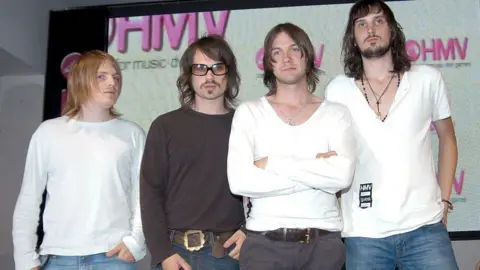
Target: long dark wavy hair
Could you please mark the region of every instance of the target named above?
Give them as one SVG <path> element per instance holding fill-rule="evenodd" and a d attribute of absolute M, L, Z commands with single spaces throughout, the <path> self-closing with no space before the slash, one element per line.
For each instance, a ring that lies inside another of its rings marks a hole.
<path fill-rule="evenodd" d="M 297 26 L 291 23 L 283 23 L 275 26 L 269 31 L 264 41 L 264 54 L 263 59 L 264 71 L 263 80 L 264 84 L 269 90 L 267 96 L 275 94 L 277 86 L 276 78 L 273 72 L 273 60 L 270 53 L 274 41 L 278 34 L 283 33 L 287 34 L 295 43 L 300 49 L 302 54 L 302 58 L 304 58 L 306 62 L 306 71 L 307 83 L 309 91 L 313 93 L 316 89 L 317 84 L 319 81 L 319 76 L 321 72 L 315 65 L 314 61 L 315 57 L 314 52 L 314 48 L 310 39 L 304 30 Z"/>
<path fill-rule="evenodd" d="M 411 63 L 406 50 L 406 39 L 401 26 L 396 20 L 392 10 L 381 0 L 359 0 L 350 8 L 349 16 L 343 40 L 342 51 L 344 67 L 344 71 L 347 76 L 359 79 L 363 76 L 364 71 L 361 54 L 359 49 L 356 45 L 354 29 L 356 20 L 373 13 L 377 14 L 383 11 L 388 25 L 390 29 L 390 48 L 392 56 L 393 66 L 392 72 L 399 73 L 403 73 L 411 69 Z"/>
<path fill-rule="evenodd" d="M 179 100 L 183 108 L 184 107 L 192 107 L 195 99 L 195 92 L 191 82 L 192 76 L 191 68 L 193 64 L 193 59 L 196 52 L 198 49 L 200 51 L 212 60 L 226 64 L 228 69 L 227 76 L 227 87 L 224 98 L 224 102 L 225 108 L 232 109 L 237 105 L 236 97 L 238 96 L 241 80 L 237 66 L 236 58 L 230 46 L 223 37 L 216 35 L 208 35 L 200 38 L 191 44 L 189 46 L 181 57 L 180 64 L 180 75 L 177 80 L 176 84 L 179 92 Z"/>

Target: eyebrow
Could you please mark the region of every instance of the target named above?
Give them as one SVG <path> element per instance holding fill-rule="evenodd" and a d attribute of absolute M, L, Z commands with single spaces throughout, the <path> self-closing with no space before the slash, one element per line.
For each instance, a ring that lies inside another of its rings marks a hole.
<path fill-rule="evenodd" d="M 377 15 L 373 17 L 373 19 L 384 18 L 385 18 L 387 17 L 383 14 L 379 14 L 381 15 Z M 363 22 L 365 21 L 365 17 L 361 18 L 360 18 L 355 21 L 355 23 L 359 22 Z"/>
<path fill-rule="evenodd" d="M 270 51 L 282 49 L 279 47 L 273 47 Z M 294 43 L 292 43 L 292 44 L 287 47 L 299 46 L 297 45 L 299 44 Z"/>
<path fill-rule="evenodd" d="M 101 71 L 97 72 L 97 74 L 109 74 L 109 73 L 104 71 Z M 118 75 L 120 75 L 116 72 L 112 74 L 113 76 Z"/>

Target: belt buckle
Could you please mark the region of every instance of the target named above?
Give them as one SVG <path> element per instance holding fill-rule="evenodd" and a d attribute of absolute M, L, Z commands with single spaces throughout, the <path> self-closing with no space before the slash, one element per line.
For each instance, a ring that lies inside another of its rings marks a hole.
<path fill-rule="evenodd" d="M 310 243 L 311 237 L 310 239 L 310 234 L 312 233 L 309 227 L 307 230 L 307 232 L 305 236 L 305 241 L 308 245 Z"/>
<path fill-rule="evenodd" d="M 307 230 L 305 240 L 305 241 L 307 244 L 310 243 L 311 237 L 311 232 L 310 228 L 308 229 Z"/>
<path fill-rule="evenodd" d="M 204 247 L 205 241 L 205 237 L 204 233 L 200 230 L 189 230 L 184 233 L 184 247 L 189 251 L 197 251 Z"/>
<path fill-rule="evenodd" d="M 303 240 L 300 240 L 299 243 L 302 244 L 309 244 L 311 240 L 311 230 L 309 229 L 307 229 L 305 234 Z"/>

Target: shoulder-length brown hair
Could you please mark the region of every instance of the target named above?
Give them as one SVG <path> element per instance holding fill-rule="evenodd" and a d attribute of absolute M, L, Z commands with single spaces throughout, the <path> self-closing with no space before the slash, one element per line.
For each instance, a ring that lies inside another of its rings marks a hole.
<path fill-rule="evenodd" d="M 84 53 L 74 62 L 68 75 L 67 84 L 67 97 L 65 105 L 61 114 L 71 118 L 80 113 L 81 107 L 87 101 L 92 98 L 92 92 L 97 86 L 97 72 L 101 65 L 107 61 L 111 62 L 117 73 L 120 77 L 120 82 L 119 89 L 121 89 L 121 71 L 119 65 L 113 57 L 107 53 L 99 50 L 92 50 Z M 111 115 L 117 117 L 120 115 L 113 106 L 110 110 Z"/>
<path fill-rule="evenodd" d="M 381 0 L 360 0 L 351 7 L 347 24 L 343 40 L 342 51 L 344 67 L 344 72 L 348 77 L 352 77 L 356 79 L 360 79 L 364 72 L 363 64 L 361 54 L 359 49 L 356 45 L 354 29 L 357 19 L 367 16 L 369 14 L 383 12 L 386 18 L 387 23 L 390 29 L 390 42 L 393 65 L 393 72 L 398 73 L 403 73 L 411 69 L 411 63 L 406 50 L 406 39 L 401 26 L 396 20 L 392 10 Z"/>
<path fill-rule="evenodd" d="M 236 58 L 230 46 L 226 40 L 220 36 L 216 35 L 208 35 L 200 38 L 191 44 L 189 46 L 181 57 L 180 64 L 180 75 L 177 80 L 176 84 L 179 92 L 179 100 L 183 108 L 184 107 L 190 107 L 193 105 L 195 98 L 195 92 L 191 82 L 192 76 L 191 69 L 193 64 L 193 59 L 196 52 L 198 50 L 214 61 L 223 63 L 228 67 L 227 78 L 227 87 L 224 98 L 224 104 L 225 108 L 232 109 L 237 105 L 236 97 L 238 96 L 241 80 L 239 72 L 237 68 L 237 63 Z"/>
<path fill-rule="evenodd" d="M 306 71 L 307 83 L 309 91 L 313 93 L 316 89 L 317 84 L 319 81 L 319 76 L 321 72 L 315 65 L 315 59 L 314 48 L 310 39 L 303 29 L 291 23 L 283 23 L 275 26 L 269 31 L 264 41 L 264 50 L 263 61 L 264 71 L 263 80 L 264 84 L 269 90 L 266 96 L 272 95 L 276 93 L 277 83 L 276 78 L 273 72 L 273 60 L 270 53 L 272 49 L 273 43 L 276 37 L 282 32 L 288 35 L 300 49 L 302 54 L 302 58 L 304 58 L 306 62 Z"/>

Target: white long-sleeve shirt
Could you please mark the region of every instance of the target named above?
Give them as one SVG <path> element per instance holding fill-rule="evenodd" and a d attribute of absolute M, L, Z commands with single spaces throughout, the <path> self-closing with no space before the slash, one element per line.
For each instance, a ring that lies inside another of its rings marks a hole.
<path fill-rule="evenodd" d="M 139 173 L 145 138 L 145 133 L 138 125 L 125 120 L 115 119 L 104 122 L 81 122 L 63 117 L 59 117 L 42 123 L 32 136 L 27 155 L 23 182 L 13 216 L 13 236 L 15 265 L 17 270 L 28 270 L 40 264 L 39 255 L 48 255 L 81 256 L 107 252 L 123 240 L 137 261 L 146 255 L 145 242 L 142 229 L 138 197 Z M 36 231 L 39 219 L 40 205 L 45 187 L 47 191 L 46 203 L 43 218 L 44 239 L 39 251 L 35 250 L 37 239 Z"/>
<path fill-rule="evenodd" d="M 340 212 L 335 193 L 349 186 L 351 182 L 355 165 L 355 145 L 351 128 L 351 116 L 345 106 L 325 100 L 306 122 L 297 126 L 289 126 L 280 119 L 266 98 L 262 98 L 241 104 L 235 111 L 229 143 L 228 166 L 228 178 L 232 193 L 251 198 L 252 208 L 246 226 L 248 230 L 262 231 L 280 228 L 317 228 L 340 232 L 343 226 Z M 325 159 L 317 159 L 316 154 L 335 150 L 338 155 Z M 253 161 L 268 157 L 266 169 L 257 168 Z"/>

